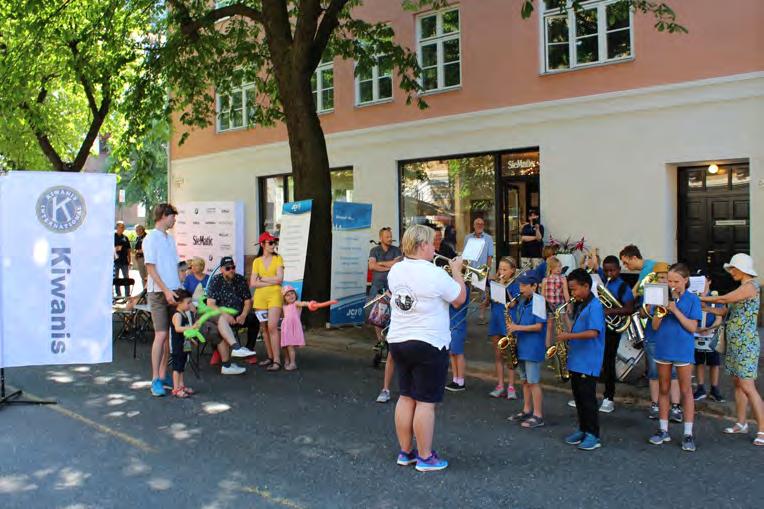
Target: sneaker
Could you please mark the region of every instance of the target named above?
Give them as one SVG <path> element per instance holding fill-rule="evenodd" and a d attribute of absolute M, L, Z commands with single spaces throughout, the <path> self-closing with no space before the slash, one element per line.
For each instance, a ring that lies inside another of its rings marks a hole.
<path fill-rule="evenodd" d="M 231 351 L 231 356 L 234 357 L 239 358 L 248 357 L 256 355 L 256 352 L 253 351 L 244 346 L 238 348 Z"/>
<path fill-rule="evenodd" d="M 492 397 L 495 398 L 500 398 L 504 396 L 505 396 L 506 392 L 503 386 L 497 386 L 488 394 Z"/>
<path fill-rule="evenodd" d="M 577 445 L 581 443 L 584 439 L 586 434 L 578 429 L 564 438 L 565 443 L 571 445 Z"/>
<path fill-rule="evenodd" d="M 452 392 L 457 392 L 464 391 L 466 388 L 466 384 L 457 384 L 456 382 L 452 381 L 445 386 L 445 389 Z"/>
<path fill-rule="evenodd" d="M 578 444 L 577 448 L 580 450 L 590 451 L 601 447 L 601 443 L 599 438 L 590 433 L 586 433 L 583 440 Z"/>
<path fill-rule="evenodd" d="M 693 435 L 684 435 L 682 441 L 682 451 L 696 452 L 696 447 Z"/>
<path fill-rule="evenodd" d="M 669 435 L 668 431 L 664 431 L 660 429 L 658 429 L 653 436 L 649 438 L 649 442 L 654 445 L 660 445 L 671 441 L 670 435 Z"/>
<path fill-rule="evenodd" d="M 607 413 L 612 413 L 615 409 L 613 401 L 609 399 L 605 398 L 603 400 L 599 409 L 600 412 Z"/>
<path fill-rule="evenodd" d="M 518 399 L 517 393 L 513 385 L 508 385 L 507 389 L 506 394 L 508 400 L 514 400 Z"/>
<path fill-rule="evenodd" d="M 163 386 L 166 388 L 173 389 L 174 385 L 173 379 L 171 374 L 166 374 L 165 378 L 161 379 Z"/>
<path fill-rule="evenodd" d="M 682 408 L 678 405 L 672 405 L 670 412 L 669 419 L 674 422 L 679 423 L 683 422 L 683 413 Z"/>
<path fill-rule="evenodd" d="M 576 404 L 575 400 L 569 400 L 566 405 L 572 408 L 576 408 Z"/>
<path fill-rule="evenodd" d="M 386 389 L 381 390 L 381 391 L 376 399 L 376 402 L 381 403 L 386 403 L 390 401 L 391 397 L 390 391 Z"/>
<path fill-rule="evenodd" d="M 421 458 L 417 453 L 416 470 L 421 472 L 436 471 L 445 469 L 448 465 L 447 461 L 438 457 L 435 451 L 432 451 L 431 455 L 428 459 Z"/>
<path fill-rule="evenodd" d="M 161 379 L 156 379 L 152 381 L 151 388 L 151 392 L 153 396 L 158 397 L 165 396 L 165 390 Z"/>
<path fill-rule="evenodd" d="M 413 465 L 417 463 L 417 449 L 413 449 L 411 452 L 407 453 L 403 451 L 400 451 L 397 458 L 397 464 L 401 466 L 408 466 Z"/>
<path fill-rule="evenodd" d="M 709 394 L 709 398 L 714 401 L 719 402 L 724 402 L 726 401 L 722 394 L 720 392 L 718 388 L 719 387 L 713 387 L 712 385 L 712 387 Z"/>
<path fill-rule="evenodd" d="M 648 418 L 653 420 L 657 420 L 659 417 L 659 408 L 658 403 L 654 402 L 651 402 L 651 405 L 649 411 Z"/>
<path fill-rule="evenodd" d="M 223 366 L 221 369 L 221 374 L 226 375 L 237 375 L 245 373 L 246 369 L 232 362 L 229 367 Z"/>
<path fill-rule="evenodd" d="M 705 389 L 703 385 L 698 385 L 693 395 L 694 400 L 697 401 L 701 400 L 706 399 L 707 395 Z"/>
<path fill-rule="evenodd" d="M 218 351 L 214 350 L 210 359 L 210 366 L 215 366 L 221 363 L 222 361 L 221 357 Z"/>

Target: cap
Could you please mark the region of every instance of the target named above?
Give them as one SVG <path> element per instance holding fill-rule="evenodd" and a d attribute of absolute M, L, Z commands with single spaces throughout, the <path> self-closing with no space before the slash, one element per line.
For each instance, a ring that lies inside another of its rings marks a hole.
<path fill-rule="evenodd" d="M 290 285 L 284 285 L 281 290 L 282 296 L 284 296 L 290 291 L 294 291 L 296 294 L 296 292 L 295 288 Z"/>
<path fill-rule="evenodd" d="M 225 256 L 221 258 L 220 265 L 222 267 L 230 265 L 235 265 L 234 259 L 230 256 Z"/>
<path fill-rule="evenodd" d="M 530 271 L 527 271 L 519 276 L 517 280 L 517 284 L 538 284 L 539 280 L 536 274 Z"/>
<path fill-rule="evenodd" d="M 710 278 L 710 272 L 706 269 L 700 268 L 691 274 L 691 276 L 699 277 L 703 277 Z"/>
<path fill-rule="evenodd" d="M 757 277 L 758 275 L 753 267 L 753 261 L 752 257 L 746 254 L 742 253 L 736 253 L 732 258 L 729 263 L 724 264 L 724 269 L 729 272 L 732 267 L 736 268 L 742 272 L 753 277 Z"/>
<path fill-rule="evenodd" d="M 258 243 L 262 243 L 267 241 L 271 241 L 278 240 L 278 238 L 273 236 L 268 231 L 264 232 L 259 236 Z"/>
<path fill-rule="evenodd" d="M 669 264 L 665 262 L 655 262 L 654 266 L 653 267 L 652 272 L 657 273 L 668 273 L 669 269 Z"/>

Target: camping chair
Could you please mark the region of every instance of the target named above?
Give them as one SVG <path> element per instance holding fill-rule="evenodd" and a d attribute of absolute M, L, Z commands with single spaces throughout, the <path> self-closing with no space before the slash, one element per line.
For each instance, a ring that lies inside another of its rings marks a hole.
<path fill-rule="evenodd" d="M 113 278 L 113 302 L 116 303 L 120 302 L 123 303 L 127 303 L 128 299 L 130 298 L 132 289 L 135 284 L 135 280 L 132 278 Z M 127 296 L 120 296 L 117 291 L 118 287 L 123 289 L 126 287 L 127 289 Z"/>

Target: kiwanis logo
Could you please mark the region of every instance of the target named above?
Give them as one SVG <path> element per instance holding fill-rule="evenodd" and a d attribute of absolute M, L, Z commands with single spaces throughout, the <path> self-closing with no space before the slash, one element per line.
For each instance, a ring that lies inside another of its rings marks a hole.
<path fill-rule="evenodd" d="M 82 225 L 87 213 L 85 201 L 81 194 L 75 189 L 65 186 L 55 186 L 44 191 L 37 200 L 36 213 L 41 224 L 54 233 L 66 233 L 74 231 Z"/>

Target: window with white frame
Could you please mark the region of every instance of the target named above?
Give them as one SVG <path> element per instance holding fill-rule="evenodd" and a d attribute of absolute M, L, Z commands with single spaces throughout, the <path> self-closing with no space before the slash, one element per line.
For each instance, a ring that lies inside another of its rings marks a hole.
<path fill-rule="evenodd" d="M 445 89 L 461 85 L 460 32 L 459 9 L 448 9 L 422 15 L 417 18 L 417 47 L 419 63 L 422 69 L 421 84 L 425 91 Z"/>
<path fill-rule="evenodd" d="M 217 128 L 218 132 L 222 132 L 254 125 L 256 106 L 256 94 L 253 86 L 245 86 L 243 87 L 234 89 L 228 94 L 217 94 Z"/>
<path fill-rule="evenodd" d="M 318 112 L 327 112 L 333 110 L 334 106 L 334 80 L 333 57 L 326 55 L 321 61 L 311 79 L 312 88 L 314 103 Z"/>
<path fill-rule="evenodd" d="M 544 0 L 543 28 L 544 40 L 544 72 L 551 72 L 626 59 L 632 57 L 632 13 L 627 0 L 592 0 L 582 2 L 577 13 L 571 6 L 570 0 Z"/>
<path fill-rule="evenodd" d="M 380 56 L 376 58 L 376 64 L 367 70 L 359 70 L 356 77 L 356 104 L 361 105 L 384 101 L 392 98 L 392 59 L 388 56 Z"/>

